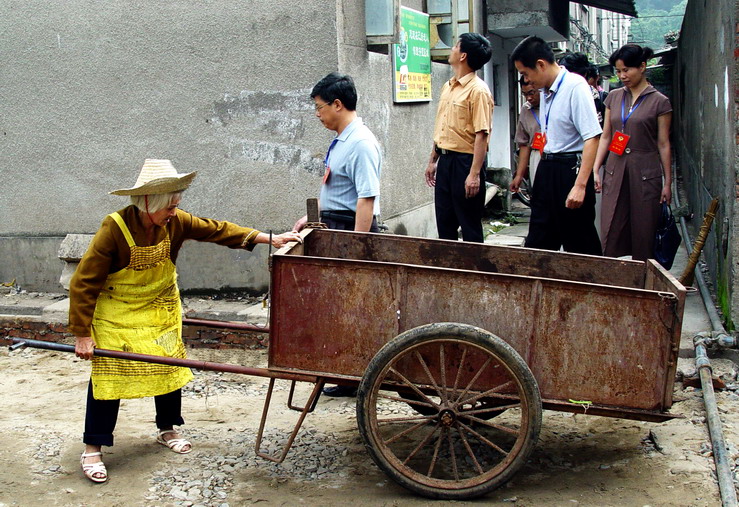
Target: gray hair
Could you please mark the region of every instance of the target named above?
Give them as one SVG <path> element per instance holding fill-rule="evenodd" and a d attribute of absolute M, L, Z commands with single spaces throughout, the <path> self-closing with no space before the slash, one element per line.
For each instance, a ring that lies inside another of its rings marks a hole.
<path fill-rule="evenodd" d="M 182 191 L 169 193 L 148 195 L 148 213 L 154 213 L 168 207 L 172 202 L 172 201 L 181 196 Z M 137 207 L 141 211 L 146 212 L 147 210 L 146 195 L 132 195 L 131 200 L 132 204 Z"/>

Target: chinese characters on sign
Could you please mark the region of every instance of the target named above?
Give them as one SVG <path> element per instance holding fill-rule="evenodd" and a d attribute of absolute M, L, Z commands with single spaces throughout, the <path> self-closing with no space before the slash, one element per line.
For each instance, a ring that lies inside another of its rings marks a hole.
<path fill-rule="evenodd" d="M 430 51 L 429 18 L 427 14 L 401 6 L 401 24 L 399 44 L 393 44 L 392 50 L 394 75 L 393 102 L 415 102 L 431 100 L 431 66 Z"/>

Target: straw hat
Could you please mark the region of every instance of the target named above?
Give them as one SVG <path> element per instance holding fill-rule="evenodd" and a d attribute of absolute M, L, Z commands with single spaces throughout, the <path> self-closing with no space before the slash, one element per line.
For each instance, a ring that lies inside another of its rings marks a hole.
<path fill-rule="evenodd" d="M 148 195 L 163 194 L 182 191 L 186 189 L 191 183 L 196 175 L 196 172 L 182 174 L 178 173 L 169 160 L 159 159 L 146 159 L 136 182 L 134 186 L 130 188 L 111 191 L 110 194 L 119 195 Z"/>

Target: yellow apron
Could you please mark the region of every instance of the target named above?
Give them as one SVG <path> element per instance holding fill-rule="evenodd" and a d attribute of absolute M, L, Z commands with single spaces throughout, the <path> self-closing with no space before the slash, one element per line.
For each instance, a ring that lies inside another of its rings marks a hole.
<path fill-rule="evenodd" d="M 107 349 L 179 358 L 185 358 L 186 354 L 181 334 L 181 307 L 175 266 L 170 259 L 170 237 L 156 245 L 145 247 L 136 246 L 130 232 L 119 213 L 111 213 L 111 217 L 116 221 L 124 235 L 131 251 L 130 262 L 126 268 L 109 275 L 98 298 L 92 322 L 92 336 L 97 347 Z M 194 377 L 191 370 L 187 368 L 131 361 L 113 358 L 93 357 L 91 378 L 94 398 L 102 400 L 148 397 L 169 393 L 182 387 Z"/>

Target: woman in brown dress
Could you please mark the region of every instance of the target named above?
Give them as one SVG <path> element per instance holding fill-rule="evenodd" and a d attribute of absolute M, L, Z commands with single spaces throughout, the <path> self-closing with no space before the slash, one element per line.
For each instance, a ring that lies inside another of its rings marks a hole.
<path fill-rule="evenodd" d="M 594 167 L 600 168 L 608 154 L 604 175 L 595 172 L 595 192 L 602 191 L 601 228 L 601 239 L 604 255 L 613 257 L 630 256 L 637 261 L 653 257 L 654 238 L 661 210 L 661 202 L 671 202 L 671 151 L 669 138 L 672 110 L 669 100 L 648 83 L 645 75 L 647 62 L 653 55 L 653 50 L 633 44 L 627 44 L 613 53 L 609 59 L 624 87 L 611 92 L 607 97 L 604 124 Z"/>

